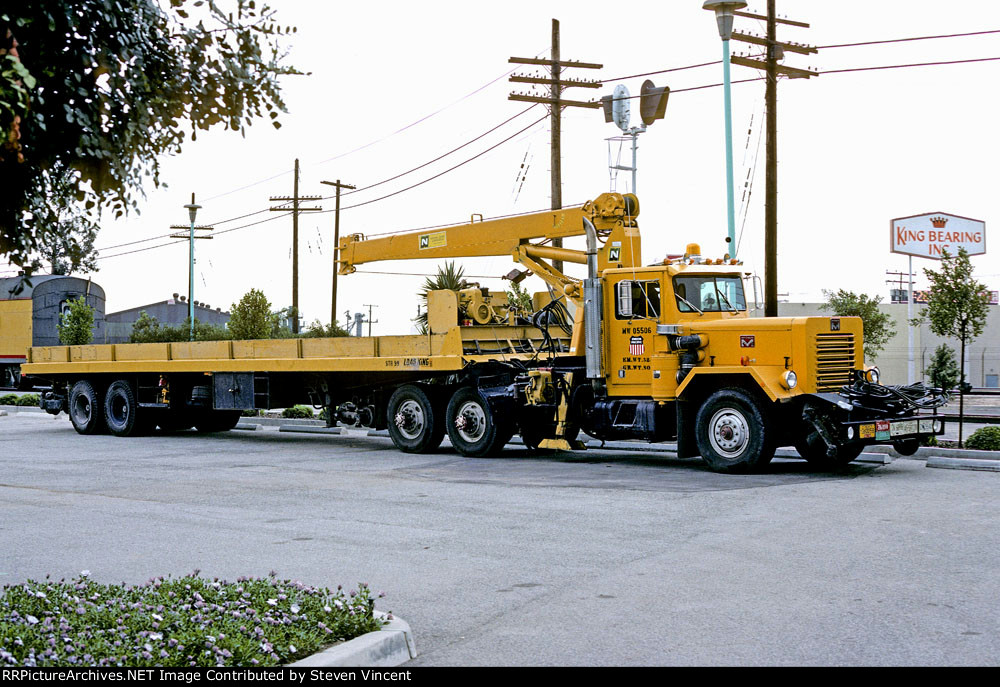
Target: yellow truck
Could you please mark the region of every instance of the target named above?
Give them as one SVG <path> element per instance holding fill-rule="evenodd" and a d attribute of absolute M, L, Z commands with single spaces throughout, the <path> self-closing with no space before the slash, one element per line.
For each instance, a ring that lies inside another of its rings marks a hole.
<path fill-rule="evenodd" d="M 341 239 L 337 271 L 347 276 L 360 264 L 388 260 L 509 255 L 521 267 L 505 276 L 515 282 L 532 273 L 544 279 L 549 291 L 534 295 L 532 309 L 519 309 L 502 294 L 478 288 L 430 293 L 427 334 L 401 336 L 32 347 L 22 371 L 52 384 L 40 404 L 51 413 L 66 412 L 81 435 L 107 431 L 118 436 L 192 428 L 206 432 L 232 429 L 245 409 L 280 407 L 305 402 L 328 409 L 330 420 L 387 430 L 399 450 L 421 453 L 437 451 L 445 434 L 463 456 L 494 456 L 517 433 L 529 449 L 583 450 L 580 431 L 598 439 L 676 440 L 680 457 L 699 456 L 715 471 L 747 471 L 765 467 L 779 446 L 794 446 L 802 457 L 822 468 L 835 468 L 854 460 L 868 444 L 891 444 L 904 455 L 915 452 L 922 438 L 942 433 L 944 423 L 932 414 L 947 398 L 939 389 L 879 385 L 877 368 L 864 368 L 862 320 L 849 317 L 749 318 L 742 263 L 729 258 L 705 259 L 694 243 L 683 254 L 642 265 L 638 199 L 632 194 L 607 193 L 579 207 L 466 224 L 368 239 L 358 233 Z M 586 235 L 585 251 L 551 245 L 552 239 Z M 562 262 L 587 265 L 587 278 L 573 278 L 555 267 Z"/>

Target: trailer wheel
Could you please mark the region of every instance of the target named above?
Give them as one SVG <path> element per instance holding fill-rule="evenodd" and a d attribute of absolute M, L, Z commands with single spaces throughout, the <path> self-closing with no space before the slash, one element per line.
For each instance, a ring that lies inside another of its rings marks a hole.
<path fill-rule="evenodd" d="M 481 457 L 498 454 L 513 435 L 513 425 L 494 416 L 486 399 L 474 387 L 462 387 L 454 395 L 449 402 L 446 413 L 448 434 L 451 442 L 462 455 L 473 457 Z"/>
<path fill-rule="evenodd" d="M 445 429 L 444 419 L 438 408 L 420 386 L 409 384 L 397 388 L 391 396 L 387 405 L 387 421 L 389 433 L 395 446 L 400 450 L 409 453 L 429 453 L 438 448 L 443 440 Z"/>
<path fill-rule="evenodd" d="M 799 455 L 812 465 L 824 470 L 832 470 L 841 468 L 849 464 L 862 453 L 864 446 L 859 444 L 851 444 L 838 446 L 835 455 L 831 457 L 826 454 L 826 448 L 821 440 L 811 441 L 806 437 L 797 440 L 794 446 Z"/>
<path fill-rule="evenodd" d="M 215 410 L 213 411 L 206 411 L 202 414 L 200 414 L 194 425 L 198 432 L 203 433 L 228 432 L 233 429 L 238 423 L 242 415 L 242 411 L 238 410 Z"/>
<path fill-rule="evenodd" d="M 712 394 L 702 406 L 696 415 L 695 428 L 697 445 L 702 458 L 712 470 L 722 472 L 740 472 L 760 468 L 768 464 L 775 453 L 774 428 L 757 401 L 742 389 L 723 389 Z"/>
<path fill-rule="evenodd" d="M 141 412 L 135 400 L 134 395 L 128 382 L 124 380 L 117 380 L 110 385 L 105 395 L 103 407 L 105 422 L 111 434 L 121 437 L 132 436 L 141 434 L 148 424 L 140 419 Z"/>
<path fill-rule="evenodd" d="M 106 430 L 104 410 L 100 394 L 88 380 L 80 380 L 75 383 L 70 391 L 69 402 L 69 415 L 74 428 L 78 433 L 86 435 L 99 434 Z"/>

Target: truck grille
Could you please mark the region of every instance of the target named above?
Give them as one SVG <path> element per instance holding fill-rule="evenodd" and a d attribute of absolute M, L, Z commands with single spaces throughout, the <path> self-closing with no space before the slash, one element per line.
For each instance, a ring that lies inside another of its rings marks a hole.
<path fill-rule="evenodd" d="M 818 333 L 816 337 L 816 388 L 817 392 L 830 391 L 837 391 L 844 385 L 850 383 L 854 367 L 855 349 L 854 333 Z"/>

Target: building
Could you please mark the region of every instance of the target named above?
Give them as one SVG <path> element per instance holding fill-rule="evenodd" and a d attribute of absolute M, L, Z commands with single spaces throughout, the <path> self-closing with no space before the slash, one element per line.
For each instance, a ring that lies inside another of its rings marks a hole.
<path fill-rule="evenodd" d="M 189 305 L 185 296 L 174 293 L 170 299 L 105 315 L 105 343 L 124 343 L 128 341 L 134 324 L 143 311 L 157 319 L 161 325 L 177 326 L 184 323 L 189 315 Z M 194 306 L 195 319 L 206 324 L 226 326 L 230 319 L 230 313 L 219 308 L 214 309 L 206 303 L 195 301 Z"/>

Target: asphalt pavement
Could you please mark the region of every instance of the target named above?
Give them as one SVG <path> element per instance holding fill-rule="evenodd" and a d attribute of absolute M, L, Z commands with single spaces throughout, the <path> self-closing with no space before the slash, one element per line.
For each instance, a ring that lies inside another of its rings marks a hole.
<path fill-rule="evenodd" d="M 805 462 L 777 460 L 763 475 L 716 475 L 697 461 L 659 455 L 593 450 L 536 457 L 517 446 L 495 459 L 465 459 L 446 446 L 436 455 L 408 455 L 393 449 L 389 440 L 349 431 L 339 436 L 280 433 L 275 429 L 208 435 L 193 432 L 129 439 L 77 436 L 64 416 L 12 412 L 0 421 L 0 583 L 9 584 L 32 578 L 72 576 L 87 568 L 96 580 L 138 583 L 155 576 L 201 570 L 203 575 L 229 578 L 276 573 L 312 585 L 368 583 L 388 596 L 377 605 L 408 620 L 420 651 L 414 665 L 1000 665 L 1000 529 L 1000 473 L 925 469 L 923 461 L 900 459 L 887 466 L 853 465 L 840 474 L 816 473 Z"/>

